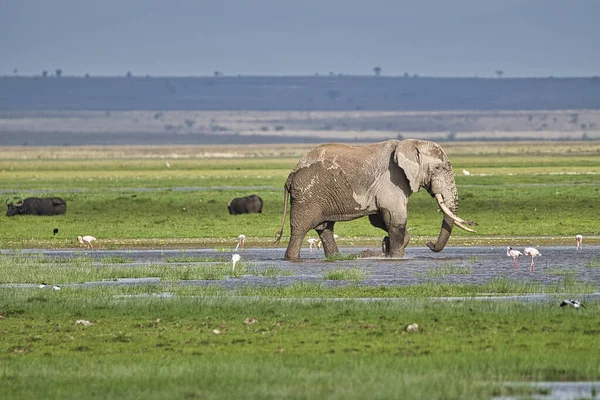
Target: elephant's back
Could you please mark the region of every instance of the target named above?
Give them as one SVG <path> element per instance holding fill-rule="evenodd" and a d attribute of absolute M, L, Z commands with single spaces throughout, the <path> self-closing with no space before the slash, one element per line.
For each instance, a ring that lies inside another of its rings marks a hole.
<path fill-rule="evenodd" d="M 320 145 L 311 150 L 300 159 L 293 171 L 294 172 L 317 163 L 321 163 L 326 169 L 331 170 L 340 168 L 345 170 L 349 170 L 375 164 L 381 159 L 381 154 L 390 146 L 395 146 L 391 140 L 363 146 L 352 146 L 344 144 L 326 144 Z"/>

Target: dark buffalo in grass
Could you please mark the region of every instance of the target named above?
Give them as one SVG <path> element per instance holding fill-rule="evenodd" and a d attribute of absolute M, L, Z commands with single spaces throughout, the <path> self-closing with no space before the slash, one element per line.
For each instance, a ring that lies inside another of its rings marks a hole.
<path fill-rule="evenodd" d="M 62 198 L 56 197 L 42 198 L 31 197 L 15 202 L 10 202 L 7 199 L 6 203 L 8 208 L 6 216 L 13 216 L 18 214 L 25 215 L 43 215 L 47 216 L 65 214 L 66 212 L 66 203 Z"/>
<path fill-rule="evenodd" d="M 259 195 L 254 194 L 240 198 L 235 198 L 228 203 L 229 214 L 234 215 L 238 214 L 253 213 L 262 213 L 263 202 Z"/>

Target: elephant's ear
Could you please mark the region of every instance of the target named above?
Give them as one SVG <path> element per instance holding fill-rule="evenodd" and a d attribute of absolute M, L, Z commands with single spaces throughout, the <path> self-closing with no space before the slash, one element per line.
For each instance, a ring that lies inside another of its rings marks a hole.
<path fill-rule="evenodd" d="M 411 140 L 404 140 L 397 145 L 395 150 L 394 159 L 397 164 L 404 172 L 409 182 L 412 192 L 416 192 L 419 190 L 421 182 L 421 174 L 420 155 L 415 142 Z"/>

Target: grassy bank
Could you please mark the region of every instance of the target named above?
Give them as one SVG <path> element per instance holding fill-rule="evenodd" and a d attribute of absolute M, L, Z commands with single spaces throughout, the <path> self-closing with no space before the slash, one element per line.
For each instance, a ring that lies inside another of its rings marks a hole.
<path fill-rule="evenodd" d="M 600 369 L 589 351 L 600 344 L 597 328 L 600 318 L 595 304 L 580 312 L 559 308 L 557 304 L 503 303 L 482 301 L 440 302 L 423 299 L 387 302 L 335 301 L 319 300 L 308 302 L 271 299 L 242 299 L 225 295 L 207 296 L 199 291 L 196 296 L 165 299 L 121 297 L 118 289 L 40 291 L 2 289 L 0 311 L 3 334 L 0 338 L 0 397 L 5 398 L 298 398 L 394 398 L 401 392 L 404 398 L 486 398 L 508 392 L 502 381 L 600 380 Z M 406 327 L 415 322 L 419 327 L 416 332 L 408 332 Z M 77 320 L 88 320 L 92 325 L 77 324 Z"/>

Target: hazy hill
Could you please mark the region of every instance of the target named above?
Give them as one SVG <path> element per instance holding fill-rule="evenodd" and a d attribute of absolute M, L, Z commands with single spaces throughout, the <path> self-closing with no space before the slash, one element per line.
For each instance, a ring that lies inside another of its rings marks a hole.
<path fill-rule="evenodd" d="M 280 110 L 341 111 L 348 110 L 411 111 L 444 110 L 541 110 L 600 109 L 600 78 L 454 78 L 347 76 L 279 77 L 196 77 L 192 78 L 114 77 L 62 77 L 0 77 L 0 110 L 10 111 L 53 110 Z"/>

